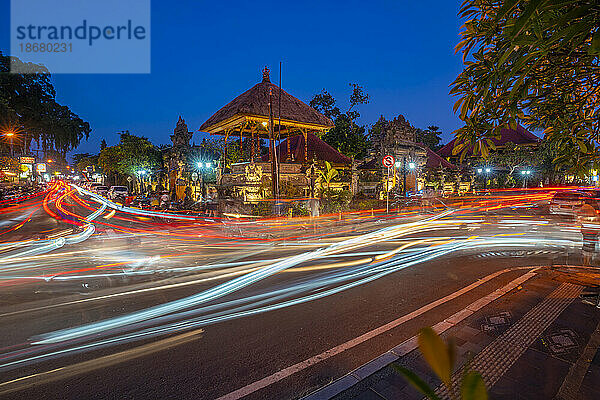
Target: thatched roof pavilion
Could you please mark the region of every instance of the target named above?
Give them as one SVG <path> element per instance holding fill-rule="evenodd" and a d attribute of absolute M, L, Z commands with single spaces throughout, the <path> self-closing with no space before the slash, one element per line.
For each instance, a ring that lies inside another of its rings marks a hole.
<path fill-rule="evenodd" d="M 250 137 L 254 146 L 254 139 L 264 138 L 269 139 L 282 139 L 301 134 L 306 138 L 308 132 L 325 132 L 335 125 L 332 121 L 308 105 L 281 89 L 276 85 L 270 82 L 269 71 L 265 66 L 262 81 L 238 96 L 219 110 L 200 126 L 199 130 L 214 135 L 223 135 L 226 139 L 230 136 L 235 137 Z M 269 137 L 269 123 L 271 114 L 273 125 L 272 129 L 273 137 Z M 281 92 L 281 113 L 279 115 L 279 96 Z"/>

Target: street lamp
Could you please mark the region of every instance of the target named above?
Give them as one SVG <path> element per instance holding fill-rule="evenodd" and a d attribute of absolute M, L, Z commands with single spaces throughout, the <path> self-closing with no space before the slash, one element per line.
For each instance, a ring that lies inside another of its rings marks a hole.
<path fill-rule="evenodd" d="M 139 170 L 135 172 L 139 175 L 140 179 L 139 185 L 140 193 L 141 194 L 144 190 L 144 177 L 147 173 L 147 171 L 145 170 Z"/>
<path fill-rule="evenodd" d="M 12 131 L 10 130 L 3 134 L 7 137 L 9 138 L 10 146 L 10 153 L 11 157 L 14 156 L 13 145 L 13 138 L 15 135 L 16 134 Z"/>
<path fill-rule="evenodd" d="M 203 177 L 204 172 L 203 169 L 209 170 L 212 166 L 212 162 L 197 162 L 197 166 L 200 170 L 200 172 L 198 175 L 199 184 L 200 188 L 200 198 L 202 199 L 204 196 L 204 175 Z"/>
<path fill-rule="evenodd" d="M 488 189 L 487 188 L 488 175 L 491 173 L 491 169 L 490 167 L 486 167 L 484 168 L 479 168 L 477 169 L 477 173 L 481 175 L 483 173 L 485 173 L 484 182 L 484 190 Z"/>
<path fill-rule="evenodd" d="M 409 169 L 414 170 L 416 168 L 416 164 L 413 162 L 409 162 L 408 167 L 409 165 Z"/>
<path fill-rule="evenodd" d="M 524 187 L 527 188 L 527 179 L 530 174 L 531 174 L 531 170 L 522 170 L 521 173 L 523 175 L 524 179 Z"/>

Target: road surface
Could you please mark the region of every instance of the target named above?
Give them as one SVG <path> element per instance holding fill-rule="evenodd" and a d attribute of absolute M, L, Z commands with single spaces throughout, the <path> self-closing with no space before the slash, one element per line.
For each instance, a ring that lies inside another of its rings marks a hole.
<path fill-rule="evenodd" d="M 381 210 L 324 216 L 316 219 L 212 219 L 196 215 L 156 212 L 124 207 L 60 181 L 38 195 L 0 204 L 0 372 L 0 398 L 61 398 L 299 399 L 413 336 L 419 328 L 435 324 L 527 271 L 519 267 L 578 263 L 582 237 L 574 221 L 553 219 L 543 211 L 552 192 L 531 190 L 488 197 L 460 199 L 426 208 L 410 208 L 386 214 Z"/>

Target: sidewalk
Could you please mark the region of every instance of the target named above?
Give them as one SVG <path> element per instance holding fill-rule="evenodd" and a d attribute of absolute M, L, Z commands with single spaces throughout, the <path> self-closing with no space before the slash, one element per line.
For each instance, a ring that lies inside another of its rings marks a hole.
<path fill-rule="evenodd" d="M 477 302 L 472 304 L 474 312 L 468 307 L 462 311 L 434 326 L 444 339 L 453 337 L 456 345 L 457 369 L 452 379 L 459 379 L 463 365 L 468 361 L 472 369 L 481 373 L 486 383 L 490 399 L 600 399 L 600 333 L 600 309 L 581 302 L 578 297 L 584 287 L 573 284 L 551 280 L 547 272 L 541 270 L 534 276 L 477 310 Z M 442 394 L 441 382 L 436 378 L 422 358 L 416 346 L 416 338 L 412 338 L 383 355 L 307 397 L 311 400 L 320 399 L 423 399 L 423 395 L 412 387 L 389 366 L 394 362 L 412 370 Z M 460 322 L 453 324 L 453 318 Z"/>

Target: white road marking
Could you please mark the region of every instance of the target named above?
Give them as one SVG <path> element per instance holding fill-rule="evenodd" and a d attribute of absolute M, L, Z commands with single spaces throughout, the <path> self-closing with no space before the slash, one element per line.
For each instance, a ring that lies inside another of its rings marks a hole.
<path fill-rule="evenodd" d="M 504 273 L 516 270 L 525 269 L 532 269 L 537 267 L 519 267 L 515 268 L 509 268 L 495 272 L 451 294 L 430 303 L 416 310 L 344 343 L 296 364 L 285 368 L 277 372 L 218 398 L 217 400 L 236 400 L 246 396 L 303 370 L 309 367 L 343 352 L 415 318 L 429 311 L 438 306 L 456 298 Z"/>

